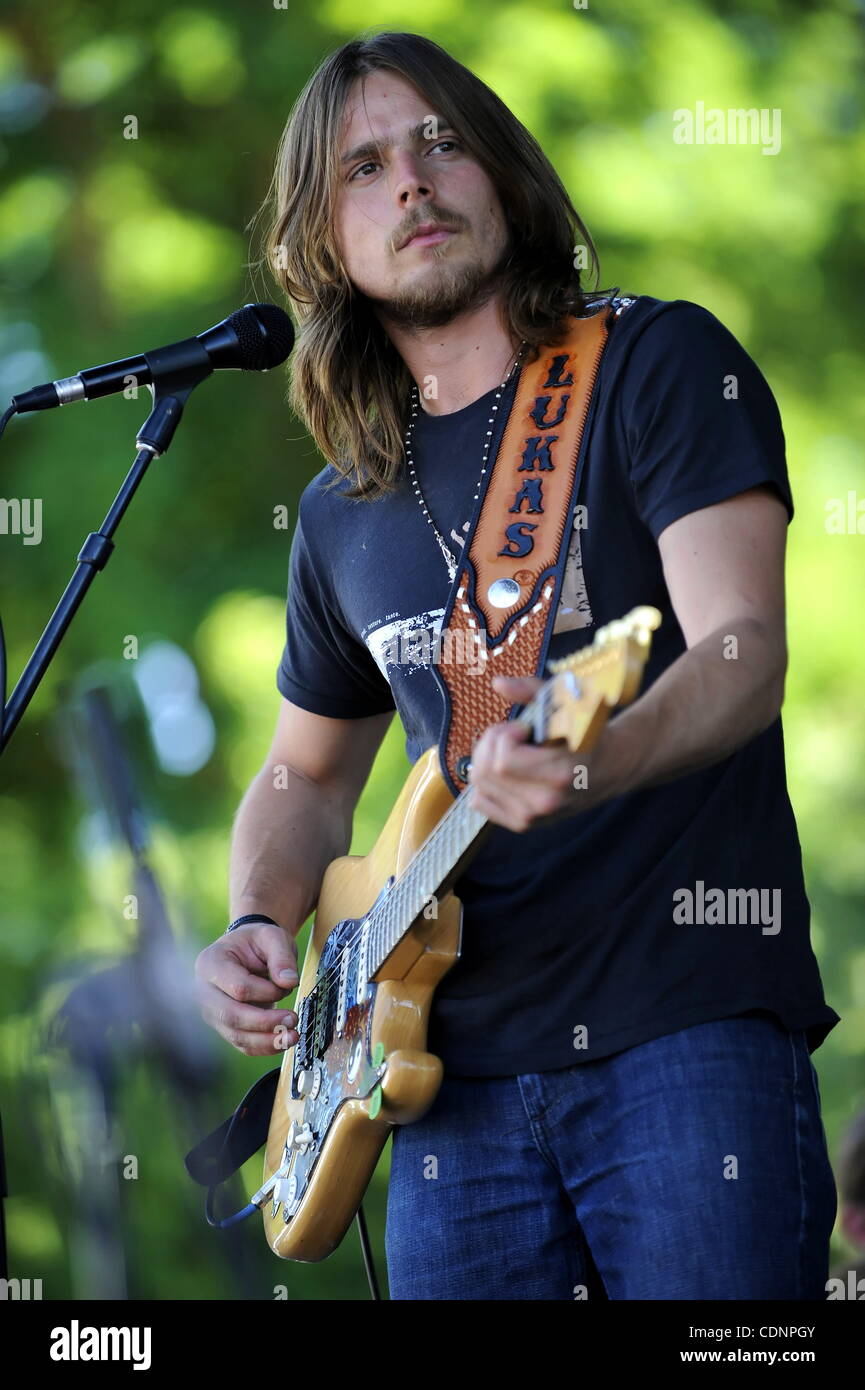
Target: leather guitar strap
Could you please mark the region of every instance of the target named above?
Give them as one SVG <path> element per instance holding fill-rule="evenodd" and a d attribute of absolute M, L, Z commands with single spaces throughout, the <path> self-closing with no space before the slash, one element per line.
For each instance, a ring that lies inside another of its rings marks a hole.
<path fill-rule="evenodd" d="M 501 442 L 478 499 L 444 615 L 433 671 L 444 697 L 445 715 L 439 742 L 439 764 L 454 796 L 465 788 L 473 743 L 490 724 L 504 722 L 523 706 L 511 704 L 492 687 L 492 675 L 542 676 L 561 591 L 598 372 L 608 337 L 609 305 L 589 318 L 570 317 L 567 337 L 560 345 L 541 349 L 537 360 L 523 367 Z"/>

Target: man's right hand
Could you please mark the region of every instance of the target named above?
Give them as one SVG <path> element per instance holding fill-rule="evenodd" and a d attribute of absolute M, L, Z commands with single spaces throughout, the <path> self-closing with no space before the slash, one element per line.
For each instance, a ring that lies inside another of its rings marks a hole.
<path fill-rule="evenodd" d="M 291 993 L 299 982 L 295 941 L 283 928 L 267 923 L 250 922 L 225 934 L 203 950 L 195 960 L 196 992 L 203 1019 L 237 1049 L 248 1056 L 268 1056 L 297 1042 L 297 1015 L 291 1010 L 273 1008 L 276 1001 Z"/>

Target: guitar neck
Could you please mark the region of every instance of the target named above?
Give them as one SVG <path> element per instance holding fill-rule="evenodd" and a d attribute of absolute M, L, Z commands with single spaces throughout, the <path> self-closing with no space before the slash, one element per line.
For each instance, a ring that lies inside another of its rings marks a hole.
<path fill-rule="evenodd" d="M 480 849 L 485 831 L 492 828 L 489 819 L 472 807 L 469 787 L 461 792 L 413 857 L 403 874 L 393 883 L 389 892 L 370 913 L 370 974 L 375 974 L 432 899 L 444 897 Z M 547 685 L 542 688 L 515 720 L 532 725 L 535 743 L 545 742 L 548 715 L 547 700 L 551 687 Z"/>

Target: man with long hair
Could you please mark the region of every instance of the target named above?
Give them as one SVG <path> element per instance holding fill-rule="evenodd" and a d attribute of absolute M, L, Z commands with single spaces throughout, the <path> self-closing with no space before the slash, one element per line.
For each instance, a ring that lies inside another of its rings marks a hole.
<path fill-rule="evenodd" d="M 780 715 L 786 666 L 783 548 L 792 508 L 778 406 L 755 363 L 714 315 L 690 301 L 585 291 L 580 264 L 599 266 L 592 240 L 540 146 L 488 86 L 434 43 L 416 34 L 384 33 L 346 43 L 316 70 L 293 108 L 277 156 L 267 248 L 299 328 L 289 398 L 327 463 L 303 492 L 291 553 L 286 642 L 276 681 L 283 700 L 270 753 L 237 812 L 231 859 L 232 930 L 198 957 L 203 1017 L 247 1056 L 268 1055 L 279 1023 L 296 1042 L 295 1012 L 274 1006 L 297 981 L 294 938 L 316 903 L 324 868 L 350 846 L 353 811 L 395 709 L 400 713 L 412 762 L 438 741 L 443 709 L 430 664 L 405 655 L 412 638 L 439 629 L 472 515 L 526 364 L 564 340 L 573 319 L 606 313 L 609 336 L 597 377 L 579 503 L 547 658 L 577 651 L 604 622 L 649 602 L 663 613 L 640 697 L 607 725 L 576 788 L 568 749 L 530 744 L 513 718 L 484 731 L 471 752 L 470 794 L 493 830 L 454 888 L 464 907 L 462 956 L 434 993 L 428 1042 L 446 1069 L 440 1093 L 422 1121 L 394 1129 L 386 1240 L 391 1296 L 400 1299 L 823 1299 L 836 1201 L 811 1054 L 839 1019 L 826 1003 L 811 944 L 800 849 L 786 785 Z M 529 700 L 541 682 L 531 673 L 495 684 L 514 707 Z"/>

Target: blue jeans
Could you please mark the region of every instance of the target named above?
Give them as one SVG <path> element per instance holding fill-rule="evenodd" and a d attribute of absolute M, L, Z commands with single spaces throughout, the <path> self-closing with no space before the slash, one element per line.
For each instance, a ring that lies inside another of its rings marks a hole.
<path fill-rule="evenodd" d="M 789 1032 L 770 1016 L 745 1015 L 692 1026 L 605 1058 L 554 1071 L 493 1078 L 446 1077 L 432 1108 L 420 1121 L 394 1130 L 386 1228 L 386 1250 L 391 1299 L 824 1300 L 837 1198 L 821 1117 L 818 1083 L 803 1032 Z"/>

